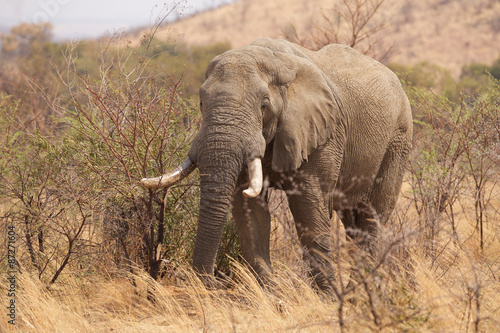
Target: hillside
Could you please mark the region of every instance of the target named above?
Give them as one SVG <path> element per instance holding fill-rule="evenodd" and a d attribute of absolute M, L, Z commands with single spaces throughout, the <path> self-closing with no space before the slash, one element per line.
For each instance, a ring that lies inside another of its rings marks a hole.
<path fill-rule="evenodd" d="M 493 0 L 386 0 L 378 14 L 380 18 L 388 21 L 388 26 L 379 37 L 383 39 L 385 45 L 393 45 L 389 61 L 410 64 L 428 61 L 450 69 L 455 77 L 459 76 L 461 67 L 465 64 L 476 62 L 489 64 L 500 56 L 500 2 Z M 313 25 L 321 23 L 321 13 L 327 13 L 339 0 L 241 0 L 214 10 L 204 12 L 168 25 L 157 35 L 161 38 L 176 38 L 190 44 L 206 44 L 218 41 L 229 41 L 233 47 L 247 45 L 259 36 L 276 37 L 283 37 L 283 29 L 292 23 L 300 34 L 305 34 Z"/>

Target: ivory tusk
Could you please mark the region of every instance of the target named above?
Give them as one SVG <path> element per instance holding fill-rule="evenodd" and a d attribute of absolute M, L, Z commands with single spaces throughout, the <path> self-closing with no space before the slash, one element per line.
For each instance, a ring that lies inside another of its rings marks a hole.
<path fill-rule="evenodd" d="M 197 166 L 188 158 L 179 166 L 171 172 L 163 175 L 159 177 L 151 178 L 144 178 L 140 181 L 143 186 L 149 189 L 157 189 L 169 187 L 177 183 L 183 179 L 191 173 Z"/>
<path fill-rule="evenodd" d="M 249 185 L 248 189 L 244 190 L 243 193 L 244 197 L 253 198 L 257 197 L 260 193 L 262 189 L 263 181 L 262 164 L 260 158 L 256 158 L 256 159 L 249 163 L 248 167 L 249 175 Z"/>

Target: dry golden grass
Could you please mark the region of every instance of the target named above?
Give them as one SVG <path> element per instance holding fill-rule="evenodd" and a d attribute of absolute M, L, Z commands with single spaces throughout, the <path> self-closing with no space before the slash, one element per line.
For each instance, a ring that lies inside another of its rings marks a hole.
<path fill-rule="evenodd" d="M 298 331 L 303 332 L 340 331 L 338 310 L 339 302 L 318 293 L 312 288 L 300 258 L 300 250 L 292 237 L 287 236 L 285 221 L 287 217 L 276 214 L 273 238 L 273 256 L 275 260 L 275 279 L 273 287 L 264 290 L 245 267 L 234 262 L 234 284 L 227 290 L 208 290 L 189 269 L 177 273 L 175 278 L 158 282 L 150 279 L 146 273 L 139 271 L 134 277 L 122 272 L 102 273 L 91 278 L 78 278 L 68 271 L 49 290 L 26 271 L 18 275 L 16 329 L 25 332 L 172 332 L 195 331 L 220 332 L 254 332 Z M 444 231 L 436 246 L 436 255 L 429 256 L 410 201 L 402 197 L 396 212 L 393 225 L 387 227 L 383 240 L 388 244 L 399 239 L 399 246 L 393 251 L 386 264 L 368 282 L 371 301 L 365 288 L 361 285 L 345 298 L 351 300 L 343 304 L 343 317 L 346 331 L 359 332 L 378 330 L 393 332 L 465 332 L 470 331 L 493 332 L 497 330 L 500 316 L 500 246 L 498 221 L 491 221 L 486 228 L 487 239 L 484 249 L 480 250 L 476 232 L 468 217 L 462 214 L 457 225 L 458 238 L 454 239 Z M 8 304 L 6 288 L 2 283 L 0 293 L 0 304 Z M 9 329 L 6 316 L 2 314 L 0 322 L 3 327 Z M 155 302 L 147 300 L 148 291 L 154 290 Z M 132 287 L 131 278 L 135 280 L 137 287 Z"/>

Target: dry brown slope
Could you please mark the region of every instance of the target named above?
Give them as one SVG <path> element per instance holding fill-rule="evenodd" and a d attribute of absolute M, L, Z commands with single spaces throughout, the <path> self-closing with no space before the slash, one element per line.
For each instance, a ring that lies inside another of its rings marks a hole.
<path fill-rule="evenodd" d="M 384 32 L 383 38 L 386 43 L 393 45 L 393 52 L 389 60 L 406 64 L 413 64 L 423 61 L 428 61 L 451 69 L 455 77 L 459 75 L 462 65 L 474 62 L 490 63 L 500 56 L 500 2 L 496 0 L 386 0 L 381 15 L 389 20 L 390 24 Z M 215 10 L 204 12 L 171 24 L 157 35 L 163 38 L 175 36 L 189 44 L 208 44 L 217 41 L 229 41 L 233 47 L 247 45 L 259 36 L 274 37 L 283 37 L 282 29 L 289 24 L 293 24 L 299 32 L 305 32 L 313 25 L 321 22 L 321 11 L 326 11 L 341 0 L 241 0 Z"/>
<path fill-rule="evenodd" d="M 204 12 L 169 25 L 168 27 L 176 35 L 189 44 L 206 44 L 215 41 L 228 41 L 235 47 L 247 45 L 260 36 L 273 37 L 280 37 L 282 29 L 292 22 L 300 31 L 310 27 L 312 17 L 318 17 L 321 9 L 328 6 L 331 0 L 314 0 L 310 1 L 304 0 L 295 1 L 279 0 L 241 0 L 214 10 Z"/>
<path fill-rule="evenodd" d="M 391 28 L 387 31 L 389 39 L 394 43 L 397 52 L 391 60 L 407 64 L 413 64 L 425 60 L 451 69 L 455 76 L 459 75 L 462 65 L 477 62 L 490 64 L 500 56 L 500 2 L 496 0 L 412 0 L 405 1 L 403 6 L 399 7 L 397 13 L 393 18 Z"/>

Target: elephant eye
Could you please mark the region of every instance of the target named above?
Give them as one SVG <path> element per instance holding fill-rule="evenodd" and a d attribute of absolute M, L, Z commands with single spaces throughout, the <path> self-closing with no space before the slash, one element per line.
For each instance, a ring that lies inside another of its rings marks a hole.
<path fill-rule="evenodd" d="M 261 110 L 264 111 L 268 109 L 269 106 L 269 102 L 270 103 L 268 99 L 267 98 L 263 100 L 261 106 Z"/>

